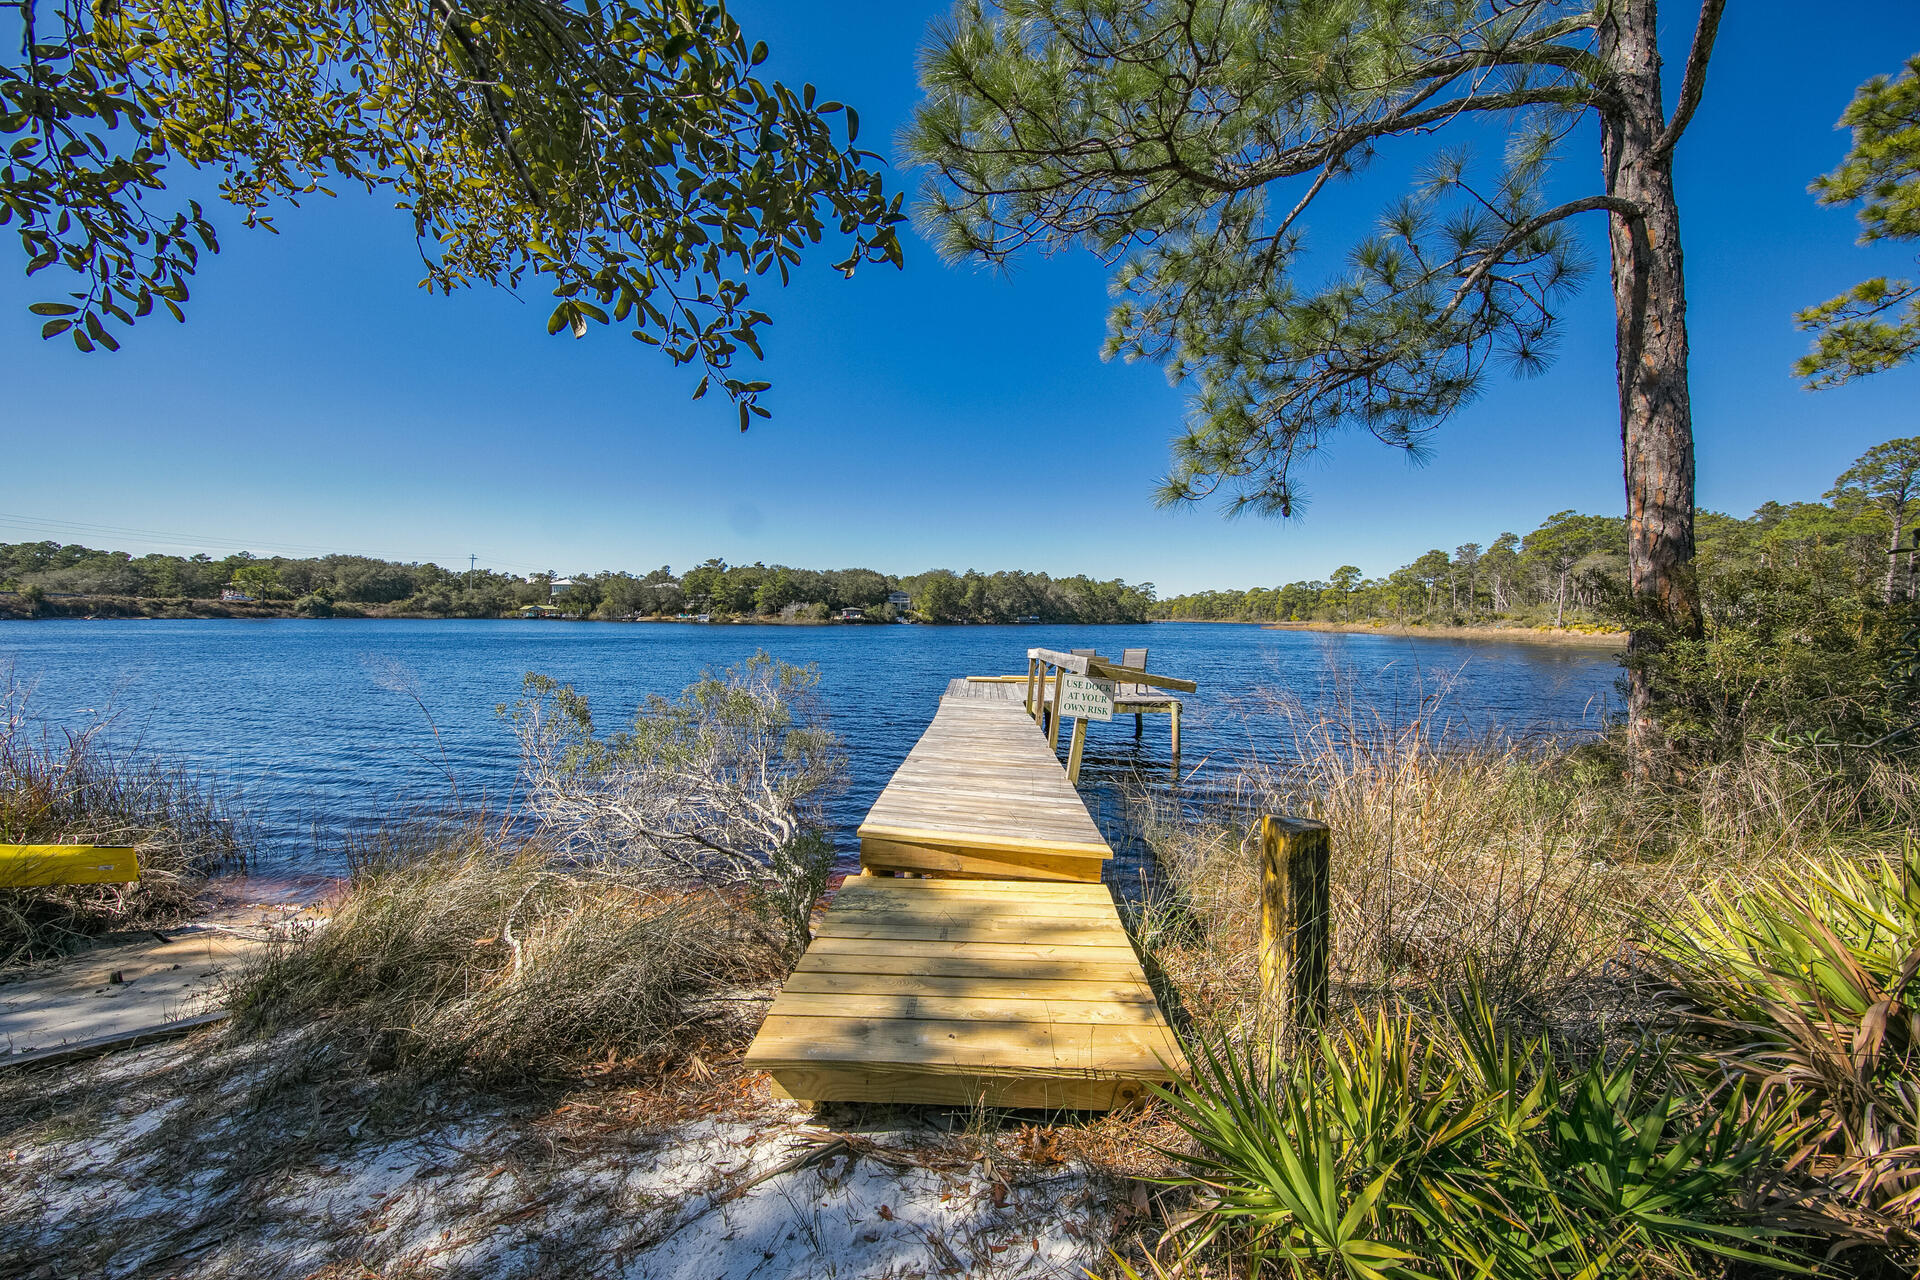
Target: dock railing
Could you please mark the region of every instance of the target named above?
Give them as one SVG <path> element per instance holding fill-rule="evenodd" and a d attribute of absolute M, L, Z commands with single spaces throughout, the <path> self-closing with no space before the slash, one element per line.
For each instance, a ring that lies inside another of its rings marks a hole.
<path fill-rule="evenodd" d="M 1029 662 L 1025 703 L 1030 715 L 1047 732 L 1049 744 L 1057 750 L 1063 713 L 1074 721 L 1067 768 L 1069 778 L 1076 783 L 1084 749 L 1087 718 L 1111 719 L 1116 685 L 1123 684 L 1189 693 L 1197 691 L 1197 683 L 1098 658 L 1034 647 L 1028 651 Z M 1179 701 L 1172 702 L 1172 753 L 1177 759 L 1180 749 Z"/>

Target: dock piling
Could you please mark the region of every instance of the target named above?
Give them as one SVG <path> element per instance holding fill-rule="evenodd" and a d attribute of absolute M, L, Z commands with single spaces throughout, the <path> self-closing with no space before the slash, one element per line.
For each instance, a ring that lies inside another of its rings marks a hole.
<path fill-rule="evenodd" d="M 1325 1013 L 1329 986 L 1331 832 L 1327 824 L 1318 820 L 1265 816 L 1261 825 L 1262 907 L 1260 969 L 1264 1002 L 1283 1041 L 1290 1042 L 1301 1029 L 1318 1024 Z"/>

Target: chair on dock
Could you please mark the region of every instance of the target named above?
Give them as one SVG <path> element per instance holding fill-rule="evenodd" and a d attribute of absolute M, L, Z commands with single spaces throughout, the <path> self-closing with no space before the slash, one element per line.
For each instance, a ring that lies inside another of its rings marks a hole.
<path fill-rule="evenodd" d="M 1149 649 L 1143 648 L 1124 648 L 1121 666 L 1142 670 L 1147 668 Z M 1116 701 L 1145 695 L 1145 686 L 1130 683 L 1117 685 L 1115 693 Z M 1141 738 L 1143 730 L 1143 715 L 1136 710 L 1135 715 L 1135 738 Z"/>
<path fill-rule="evenodd" d="M 1113 712 L 1117 715 L 1131 712 L 1135 718 L 1135 738 L 1141 738 L 1143 731 L 1144 713 L 1168 714 L 1171 721 L 1171 753 L 1177 760 L 1181 747 L 1181 719 L 1183 706 L 1181 698 L 1170 691 L 1135 682 L 1121 680 L 1116 683 Z M 1146 672 L 1149 649 L 1143 648 L 1124 648 L 1120 666 L 1133 671 Z"/>

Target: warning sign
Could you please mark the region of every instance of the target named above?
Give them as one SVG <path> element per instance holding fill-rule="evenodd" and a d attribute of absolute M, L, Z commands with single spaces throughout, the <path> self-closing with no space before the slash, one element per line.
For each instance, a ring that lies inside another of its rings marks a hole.
<path fill-rule="evenodd" d="M 1109 721 L 1113 718 L 1114 681 L 1094 679 L 1069 673 L 1065 675 L 1060 697 L 1060 713 L 1063 718 Z"/>

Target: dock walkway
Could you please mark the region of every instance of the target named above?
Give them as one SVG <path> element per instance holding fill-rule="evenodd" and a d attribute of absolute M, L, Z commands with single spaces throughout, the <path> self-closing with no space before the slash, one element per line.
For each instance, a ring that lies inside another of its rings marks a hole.
<path fill-rule="evenodd" d="M 1108 1110 L 1140 1097 L 1145 1081 L 1167 1081 L 1183 1062 L 1100 873 L 1112 854 L 1041 732 L 1020 702 L 954 695 L 942 698 L 935 717 L 860 826 L 863 874 L 847 879 L 748 1052 L 747 1066 L 768 1071 L 787 1094 L 802 1099 Z"/>

